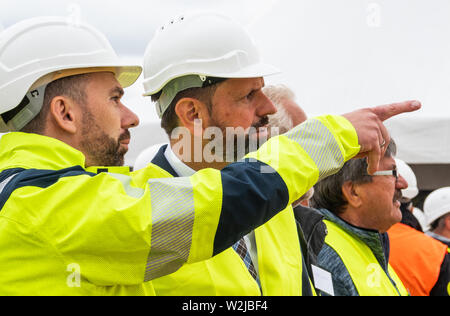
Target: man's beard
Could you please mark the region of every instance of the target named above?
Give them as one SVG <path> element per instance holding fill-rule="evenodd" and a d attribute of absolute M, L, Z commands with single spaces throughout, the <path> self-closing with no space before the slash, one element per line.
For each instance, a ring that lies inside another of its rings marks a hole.
<path fill-rule="evenodd" d="M 231 135 L 231 137 L 227 138 L 227 134 L 226 132 L 227 126 L 219 120 L 214 119 L 216 118 L 211 117 L 211 126 L 217 127 L 221 129 L 224 138 L 223 141 L 224 148 L 223 149 L 223 161 L 230 162 L 235 162 L 241 159 L 250 152 L 255 151 L 267 140 L 267 136 L 262 136 L 258 135 L 258 131 L 262 128 L 268 124 L 269 120 L 267 116 L 262 118 L 256 123 L 252 125 L 249 132 Z"/>
<path fill-rule="evenodd" d="M 89 112 L 85 112 L 82 124 L 82 135 L 83 139 L 81 142 L 82 151 L 86 157 L 86 167 L 95 166 L 123 166 L 124 162 L 124 156 L 128 149 L 122 148 L 120 143 L 122 140 L 131 138 L 128 130 L 121 134 L 117 140 L 105 134 L 96 122 L 93 115 Z"/>

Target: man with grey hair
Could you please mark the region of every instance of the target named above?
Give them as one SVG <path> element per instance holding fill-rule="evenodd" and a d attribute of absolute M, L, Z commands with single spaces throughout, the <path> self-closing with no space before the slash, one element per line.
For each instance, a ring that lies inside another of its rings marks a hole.
<path fill-rule="evenodd" d="M 268 115 L 268 131 L 270 136 L 274 136 L 287 133 L 291 129 L 307 120 L 307 116 L 303 109 L 297 104 L 295 93 L 290 88 L 283 84 L 276 85 L 271 85 L 267 86 L 262 89 L 263 93 L 267 96 L 274 105 L 276 109 L 276 113 Z M 313 187 L 300 198 L 300 199 L 293 203 L 293 207 L 302 204 L 308 207 L 309 201 L 315 191 Z"/>
<path fill-rule="evenodd" d="M 327 293 L 342 296 L 388 296 L 409 295 L 398 276 L 389 264 L 389 243 L 386 231 L 393 225 L 401 221 L 402 215 L 400 209 L 401 190 L 406 188 L 407 184 L 403 177 L 397 173 L 394 157 L 396 150 L 395 142 L 391 141 L 380 163 L 379 170 L 372 175 L 367 174 L 367 159 L 357 159 L 347 162 L 338 173 L 319 182 L 315 187 L 315 194 L 312 200 L 312 206 L 318 209 L 324 215 L 328 233 L 325 239 L 325 244 L 319 254 L 318 263 L 321 268 L 331 273 L 332 281 Z"/>
<path fill-rule="evenodd" d="M 282 84 L 277 85 L 272 85 L 264 87 L 263 90 L 264 94 L 272 101 L 278 111 L 272 115 L 269 115 L 269 127 L 279 127 L 279 134 L 284 134 L 294 127 L 302 123 L 307 120 L 307 116 L 303 109 L 297 104 L 295 93 L 290 88 Z"/>
<path fill-rule="evenodd" d="M 309 275 L 313 277 L 312 265 L 317 265 L 317 257 L 323 246 L 326 233 L 326 227 L 322 220 L 325 217 L 317 210 L 309 207 L 309 201 L 312 197 L 314 193 L 314 187 L 311 187 L 299 200 L 295 201 L 292 205 L 297 226 L 299 238 L 303 255 L 305 259 L 305 265 Z M 271 85 L 267 86 L 262 89 L 264 93 L 273 103 L 277 111 L 276 113 L 268 116 L 269 122 L 268 127 L 270 136 L 287 133 L 291 129 L 307 120 L 307 116 L 303 109 L 297 104 L 295 94 L 290 88 L 282 84 L 277 85 Z"/>

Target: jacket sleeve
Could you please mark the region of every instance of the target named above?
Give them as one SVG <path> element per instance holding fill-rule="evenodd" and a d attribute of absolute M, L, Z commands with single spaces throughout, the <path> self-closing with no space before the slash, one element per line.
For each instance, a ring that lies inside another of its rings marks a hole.
<path fill-rule="evenodd" d="M 288 134 L 272 138 L 255 153 L 249 154 L 244 161 L 232 164 L 221 171 L 209 169 L 201 170 L 189 179 L 191 192 L 186 195 L 192 197 L 190 203 L 181 203 L 185 206 L 191 205 L 193 222 L 190 226 L 185 250 L 189 248 L 187 262 L 194 262 L 206 259 L 230 247 L 243 236 L 255 228 L 263 224 L 300 197 L 319 180 L 338 171 L 346 161 L 355 156 L 360 149 L 356 132 L 353 127 L 345 118 L 337 116 L 324 116 L 310 120 L 294 129 Z M 159 208 L 160 203 L 152 203 L 152 208 Z M 162 180 L 150 180 L 151 183 Z M 161 196 L 162 202 L 166 197 Z"/>
<path fill-rule="evenodd" d="M 324 116 L 307 121 L 284 135 L 272 138 L 257 151 L 248 155 L 245 163 L 235 163 L 224 169 L 221 176 L 223 192 L 219 224 L 215 235 L 214 254 L 225 249 L 238 240 L 238 236 L 244 235 L 254 228 L 263 224 L 284 208 L 298 199 L 314 185 L 317 181 L 337 172 L 345 162 L 356 155 L 360 149 L 356 132 L 353 127 L 345 118 L 337 116 Z"/>
<path fill-rule="evenodd" d="M 94 284 L 105 286 L 119 284 L 125 285 L 138 284 L 174 272 L 186 262 L 195 262 L 207 259 L 229 247 L 250 231 L 266 222 L 302 195 L 318 180 L 339 170 L 346 161 L 358 153 L 359 149 L 357 135 L 351 124 L 344 117 L 326 116 L 308 121 L 285 135 L 272 138 L 258 152 L 248 155 L 247 160 L 230 165 L 223 170 L 203 169 L 190 178 L 155 178 L 151 167 L 129 177 L 116 174 L 83 175 L 61 178 L 44 189 L 28 186 L 14 192 L 16 199 L 8 201 L 9 205 L 30 213 L 33 223 L 41 238 L 48 241 L 65 263 L 76 263 L 80 266 L 82 276 Z"/>

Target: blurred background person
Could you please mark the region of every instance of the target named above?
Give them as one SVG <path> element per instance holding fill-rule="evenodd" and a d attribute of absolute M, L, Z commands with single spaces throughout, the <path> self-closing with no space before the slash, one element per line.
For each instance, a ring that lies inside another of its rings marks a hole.
<path fill-rule="evenodd" d="M 271 134 L 283 134 L 307 120 L 307 116 L 304 110 L 299 105 L 296 100 L 296 95 L 290 88 L 283 84 L 279 84 L 277 85 L 270 85 L 263 88 L 263 92 L 272 102 L 276 108 L 277 112 L 268 116 L 269 121 L 268 126 L 268 131 L 270 136 L 277 136 Z M 314 192 L 314 188 L 312 188 L 307 192 L 297 201 L 293 203 L 293 207 L 301 204 L 305 206 L 309 206 L 309 201 L 312 197 Z"/>
<path fill-rule="evenodd" d="M 302 245 L 302 249 L 309 275 L 314 276 L 310 265 L 317 265 L 317 257 L 323 246 L 326 234 L 326 226 L 322 221 L 323 215 L 315 209 L 309 207 L 309 202 L 314 193 L 314 187 L 312 187 L 298 200 L 292 204 L 299 234 L 299 238 Z M 268 128 L 269 134 L 273 136 L 271 130 L 278 132 L 280 134 L 286 133 L 291 129 L 307 120 L 307 115 L 297 102 L 295 94 L 290 88 L 283 84 L 270 85 L 263 88 L 264 94 L 270 99 L 277 109 L 277 112 L 268 116 L 269 120 Z"/>
<path fill-rule="evenodd" d="M 445 187 L 434 191 L 425 199 L 424 206 L 424 210 L 427 222 L 430 228 L 429 232 L 427 232 L 428 235 L 444 243 L 450 247 L 450 187 Z"/>
<path fill-rule="evenodd" d="M 307 116 L 303 109 L 297 104 L 295 93 L 290 88 L 283 84 L 279 84 L 277 85 L 270 85 L 263 88 L 264 94 L 270 99 L 277 109 L 277 112 L 269 116 L 269 127 L 275 127 L 279 128 L 279 134 L 283 134 L 291 129 L 307 120 Z"/>
<path fill-rule="evenodd" d="M 419 222 L 412 212 L 413 208 L 412 200 L 418 193 L 416 178 L 411 168 L 402 160 L 396 158 L 397 170 L 404 179 L 410 181 L 411 185 L 401 190 L 403 196 L 401 200 L 402 221 L 390 228 L 388 232 L 390 243 L 390 263 L 412 296 L 449 296 L 448 285 L 450 281 L 450 263 L 449 256 L 446 245 L 428 236 L 423 233 Z"/>
<path fill-rule="evenodd" d="M 407 188 L 401 190 L 402 196 L 400 200 L 401 204 L 402 218 L 401 224 L 402 223 L 422 232 L 424 223 L 420 223 L 417 213 L 422 211 L 414 207 L 412 200 L 418 195 L 419 191 L 417 185 L 417 179 L 411 167 L 402 160 L 397 158 L 395 158 L 398 173 L 405 179 L 408 184 Z"/>

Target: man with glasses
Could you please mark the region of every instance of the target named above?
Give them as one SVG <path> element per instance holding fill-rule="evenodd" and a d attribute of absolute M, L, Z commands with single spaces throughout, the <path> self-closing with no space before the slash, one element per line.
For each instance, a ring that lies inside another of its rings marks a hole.
<path fill-rule="evenodd" d="M 389 264 L 389 243 L 386 231 L 393 225 L 401 221 L 402 215 L 400 209 L 401 190 L 407 187 L 406 181 L 397 173 L 395 160 L 396 148 L 395 144 L 392 140 L 387 147 L 384 157 L 380 161 L 379 170 L 372 175 L 367 174 L 367 159 L 357 159 L 347 162 L 338 173 L 323 180 L 315 186 L 315 194 L 311 202 L 312 206 L 318 209 L 325 217 L 324 221 L 327 227 L 328 233 L 325 239 L 325 244 L 319 254 L 318 263 L 320 269 L 314 268 L 316 272 L 315 279 L 317 285 L 318 278 L 329 281 L 323 294 L 330 294 L 340 296 L 389 296 L 408 295 L 407 291 L 394 271 Z"/>

